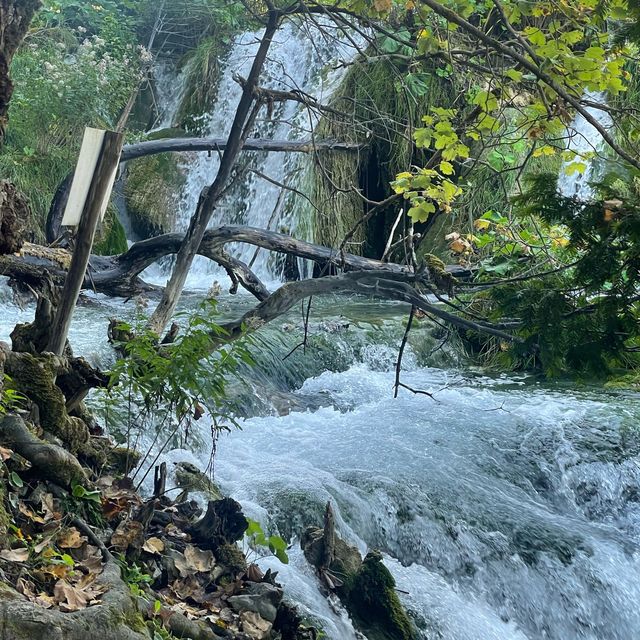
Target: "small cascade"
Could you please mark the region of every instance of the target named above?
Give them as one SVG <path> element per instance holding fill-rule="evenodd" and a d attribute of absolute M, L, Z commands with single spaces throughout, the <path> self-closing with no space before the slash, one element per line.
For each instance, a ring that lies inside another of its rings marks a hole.
<path fill-rule="evenodd" d="M 174 123 L 174 118 L 184 95 L 186 76 L 185 72 L 178 74 L 173 65 L 168 62 L 159 62 L 155 64 L 153 71 L 153 79 L 156 91 L 155 99 L 158 116 L 152 131 L 156 131 L 172 127 Z"/>
<path fill-rule="evenodd" d="M 307 203 L 292 192 L 282 192 L 281 185 L 293 188 L 301 187 L 312 160 L 305 154 L 287 153 L 245 152 L 239 170 L 241 176 L 231 187 L 215 213 L 211 225 L 240 224 L 275 230 L 284 230 L 309 239 L 312 225 L 301 212 L 309 209 Z M 328 39 L 319 28 L 304 28 L 291 20 L 281 28 L 274 39 L 260 82 L 261 86 L 273 89 L 306 92 L 326 104 L 346 68 L 340 62 L 354 57 L 356 49 L 345 40 L 341 45 L 335 38 Z M 216 100 L 209 115 L 205 117 L 202 135 L 224 139 L 229 133 L 242 88 L 234 78 L 247 77 L 262 35 L 261 31 L 244 33 L 236 39 L 221 74 Z M 310 139 L 318 118 L 300 103 L 289 101 L 261 111 L 254 129 L 255 137 L 285 140 Z M 215 153 L 184 154 L 183 164 L 187 177 L 175 223 L 176 230 L 185 230 L 194 212 L 202 189 L 213 181 L 219 165 L 219 155 Z M 278 282 L 283 280 L 283 265 L 274 257 L 249 245 L 229 246 L 231 254 L 245 262 L 266 282 Z M 196 257 L 190 273 L 189 286 L 199 288 L 208 288 L 215 277 L 224 275 L 221 269 L 205 258 Z M 164 109 L 163 125 L 172 124 L 168 109 Z M 172 103 L 175 110 L 179 101 Z M 164 78 L 162 69 L 158 77 Z"/>
<path fill-rule="evenodd" d="M 593 194 L 593 190 L 589 183 L 598 177 L 598 160 L 602 159 L 601 153 L 604 146 L 604 141 L 598 130 L 581 114 L 577 114 L 567 131 L 569 138 L 567 150 L 575 152 L 577 161 L 586 154 L 596 153 L 594 157 L 586 159 L 587 169 L 582 173 L 577 172 L 567 176 L 566 169 L 572 161 L 565 161 L 561 168 L 558 180 L 558 189 L 563 196 L 570 197 L 576 196 L 580 201 L 589 200 Z M 608 111 L 603 110 L 592 107 L 587 107 L 586 111 L 603 127 L 608 130 L 613 126 L 613 122 Z M 587 92 L 584 97 L 590 101 L 606 105 L 605 95 L 601 92 Z"/>

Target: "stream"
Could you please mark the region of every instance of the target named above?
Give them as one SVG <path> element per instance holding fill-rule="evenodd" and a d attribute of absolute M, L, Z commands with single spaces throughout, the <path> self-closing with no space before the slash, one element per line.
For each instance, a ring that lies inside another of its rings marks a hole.
<path fill-rule="evenodd" d="M 298 312 L 266 328 L 255 340 L 256 366 L 243 379 L 249 390 L 240 419 L 241 429 L 219 438 L 215 478 L 225 492 L 240 501 L 248 515 L 291 540 L 289 565 L 264 557 L 259 563 L 277 570 L 289 596 L 335 640 L 357 638 L 345 613 L 327 602 L 311 569 L 305 562 L 296 539 L 305 526 L 320 523 L 327 499 L 335 506 L 338 534 L 362 549 L 381 548 L 407 607 L 426 637 L 447 640 L 570 639 L 625 640 L 640 637 L 640 455 L 640 397 L 631 393 L 540 382 L 534 378 L 511 376 L 492 377 L 464 366 L 453 347 L 438 350 L 438 340 L 429 327 L 418 327 L 404 361 L 404 382 L 435 394 L 433 398 L 404 391 L 393 400 L 394 364 L 406 311 L 394 305 L 336 298 L 317 303 L 312 314 L 310 348 L 282 360 L 303 334 Z M 113 358 L 106 340 L 106 323 L 109 316 L 133 317 L 135 304 L 91 295 L 78 307 L 70 336 L 75 351 L 106 367 Z M 30 320 L 33 309 L 19 310 L 3 285 L 0 339 L 6 339 L 16 320 Z M 169 462 L 190 461 L 205 469 L 209 452 L 177 449 L 161 457 Z M 222 316 L 234 316 L 251 303 L 248 297 L 221 296 Z M 194 305 L 204 292 L 185 295 L 184 306 Z M 204 440 L 210 427 L 201 425 Z"/>

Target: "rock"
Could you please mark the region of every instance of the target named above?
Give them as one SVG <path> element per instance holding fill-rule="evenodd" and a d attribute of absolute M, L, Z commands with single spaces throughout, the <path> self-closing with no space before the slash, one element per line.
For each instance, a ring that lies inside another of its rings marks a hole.
<path fill-rule="evenodd" d="M 395 590 L 395 580 L 382 561 L 382 554 L 378 551 L 371 551 L 366 556 L 358 572 L 347 581 L 340 595 L 359 627 L 370 640 L 414 640 L 417 636 L 413 625 L 402 605 Z"/>
<path fill-rule="evenodd" d="M 334 557 L 329 569 L 339 577 L 356 574 L 360 568 L 362 561 L 360 554 L 357 548 L 349 545 L 337 536 L 335 536 Z M 308 527 L 304 532 L 301 539 L 301 544 L 305 557 L 310 564 L 317 568 L 321 567 L 324 550 L 324 544 L 323 539 L 324 533 L 323 529 L 316 527 Z"/>
<path fill-rule="evenodd" d="M 176 463 L 175 471 L 175 475 L 177 486 L 185 490 L 187 494 L 191 491 L 198 491 L 203 493 L 211 500 L 219 500 L 223 497 L 221 491 L 213 481 L 195 465 L 185 461 Z"/>
<path fill-rule="evenodd" d="M 245 555 L 239 547 L 235 544 L 226 544 L 219 547 L 216 551 L 216 558 L 219 564 L 223 566 L 227 574 L 235 575 L 245 571 L 247 567 L 246 559 Z"/>
<path fill-rule="evenodd" d="M 257 640 L 263 640 L 269 637 L 272 629 L 272 623 L 262 618 L 257 614 L 251 611 L 245 611 L 239 616 L 242 624 L 242 631 Z"/>
<path fill-rule="evenodd" d="M 280 634 L 282 640 L 311 640 L 317 637 L 317 632 L 312 628 L 304 626 L 302 618 L 294 606 L 287 603 L 283 602 L 278 609 L 277 616 L 273 626 L 274 630 Z"/>
<path fill-rule="evenodd" d="M 236 612 L 253 612 L 271 623 L 275 621 L 277 614 L 277 610 L 282 600 L 283 594 L 282 589 L 273 585 L 266 583 L 247 583 L 250 585 L 239 595 L 233 596 L 228 599 L 229 603 Z"/>
<path fill-rule="evenodd" d="M 109 468 L 120 474 L 127 475 L 132 470 L 136 468 L 142 456 L 143 455 L 133 449 L 122 446 L 116 446 L 109 449 L 108 462 Z"/>

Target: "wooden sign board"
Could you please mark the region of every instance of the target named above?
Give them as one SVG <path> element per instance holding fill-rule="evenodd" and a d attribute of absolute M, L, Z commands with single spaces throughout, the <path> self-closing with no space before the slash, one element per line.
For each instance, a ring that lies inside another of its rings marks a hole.
<path fill-rule="evenodd" d="M 62 222 L 62 226 L 78 226 L 82 215 L 103 145 L 105 134 L 104 130 L 86 127 L 69 195 Z M 101 207 L 100 220 L 102 220 L 106 211 L 117 172 L 117 164 L 108 185 Z"/>

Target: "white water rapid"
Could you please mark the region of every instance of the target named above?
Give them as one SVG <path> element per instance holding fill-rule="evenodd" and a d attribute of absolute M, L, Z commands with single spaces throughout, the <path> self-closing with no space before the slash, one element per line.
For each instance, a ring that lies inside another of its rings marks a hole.
<path fill-rule="evenodd" d="M 220 437 L 216 459 L 216 480 L 225 492 L 240 501 L 248 514 L 291 541 L 290 565 L 267 557 L 260 562 L 277 570 L 289 597 L 323 626 L 330 640 L 352 640 L 357 637 L 346 615 L 328 603 L 299 549 L 297 538 L 307 524 L 320 524 L 325 501 L 333 500 L 339 533 L 362 550 L 380 548 L 414 619 L 428 640 L 633 640 L 640 637 L 640 398 L 638 394 L 542 385 L 533 379 L 503 376 L 496 378 L 470 373 L 441 351 L 430 354 L 439 341 L 419 327 L 411 339 L 403 376 L 412 386 L 435 393 L 436 400 L 406 392 L 392 398 L 393 367 L 406 313 L 391 304 L 368 305 L 356 300 L 330 299 L 314 306 L 309 349 L 282 360 L 303 335 L 297 313 L 259 333 L 252 348 L 258 364 L 242 374 L 249 391 L 242 404 L 242 430 Z M 75 352 L 107 367 L 112 356 L 105 338 L 107 318 L 134 316 L 134 304 L 89 297 L 77 310 L 70 336 Z M 32 318 L 33 309 L 18 310 L 6 289 L 0 289 L 0 339 L 6 339 L 15 322 Z M 161 460 L 194 462 L 205 469 L 209 453 L 191 448 L 166 452 Z M 235 316 L 247 302 L 224 296 L 219 303 L 224 315 Z M 208 424 L 200 424 L 203 439 L 209 434 Z M 185 296 L 185 304 L 194 305 L 194 296 Z"/>

